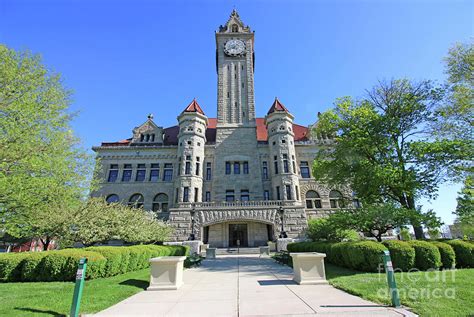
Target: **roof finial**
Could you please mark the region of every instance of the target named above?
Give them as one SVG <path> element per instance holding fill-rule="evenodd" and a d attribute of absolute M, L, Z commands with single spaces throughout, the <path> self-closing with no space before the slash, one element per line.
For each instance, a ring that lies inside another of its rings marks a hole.
<path fill-rule="evenodd" d="M 150 120 L 152 120 L 154 116 L 153 115 L 151 112 L 150 114 L 148 114 L 147 118 Z"/>

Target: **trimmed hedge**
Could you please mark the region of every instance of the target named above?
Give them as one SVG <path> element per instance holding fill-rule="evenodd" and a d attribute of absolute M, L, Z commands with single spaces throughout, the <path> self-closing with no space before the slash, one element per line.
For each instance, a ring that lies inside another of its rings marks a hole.
<path fill-rule="evenodd" d="M 13 253 L 8 253 L 0 254 L 0 281 L 67 281 L 74 280 L 77 269 L 79 259 L 86 256 L 88 260 L 86 275 L 86 279 L 92 279 L 111 276 L 145 268 L 149 266 L 149 259 L 153 257 L 162 256 L 181 256 L 189 254 L 189 247 L 180 246 L 138 245 L 127 247 L 93 247 L 82 249 L 67 249 L 56 251 Z"/>
<path fill-rule="evenodd" d="M 53 251 L 44 257 L 38 266 L 39 275 L 38 276 L 38 280 L 45 281 L 71 281 L 75 280 L 75 273 L 76 275 L 79 260 L 84 257 L 88 258 L 86 273 L 86 278 L 89 279 L 99 278 L 103 275 L 105 266 L 107 261 L 103 256 L 98 253 L 94 252 L 75 249 L 63 249 L 65 250 Z"/>
<path fill-rule="evenodd" d="M 415 249 L 408 243 L 403 241 L 397 240 L 388 240 L 381 242 L 386 246 L 390 252 L 391 258 L 394 268 L 400 270 L 404 271 L 408 271 L 414 267 L 415 263 Z"/>
<path fill-rule="evenodd" d="M 440 266 L 444 269 L 451 269 L 455 268 L 456 264 L 456 256 L 453 247 L 446 243 L 435 241 L 430 242 L 437 247 L 440 253 L 441 257 L 442 266 Z"/>
<path fill-rule="evenodd" d="M 461 240 L 450 240 L 444 242 L 450 245 L 454 250 L 456 256 L 457 266 L 459 268 L 474 268 L 474 244 Z"/>
<path fill-rule="evenodd" d="M 436 246 L 425 241 L 416 240 L 412 240 L 407 242 L 415 249 L 415 267 L 420 270 L 436 269 L 440 268 L 442 264 L 441 259 L 441 254 Z"/>
<path fill-rule="evenodd" d="M 375 272 L 379 269 L 379 265 L 382 264 L 382 251 L 387 250 L 382 244 L 372 241 L 360 241 L 358 242 L 341 242 L 337 243 L 321 242 L 304 242 L 288 244 L 287 248 L 289 252 L 315 252 L 326 253 L 327 257 L 326 256 L 327 261 L 333 264 L 361 271 L 366 271 Z"/>

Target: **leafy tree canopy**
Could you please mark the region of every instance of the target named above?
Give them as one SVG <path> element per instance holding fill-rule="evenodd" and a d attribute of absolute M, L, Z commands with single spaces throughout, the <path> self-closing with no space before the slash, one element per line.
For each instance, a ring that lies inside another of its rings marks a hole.
<path fill-rule="evenodd" d="M 78 145 L 78 140 L 74 136 L 70 128 L 71 115 L 68 111 L 71 93 L 63 86 L 59 75 L 51 72 L 42 64 L 39 56 L 26 52 L 17 52 L 0 44 L 0 220 L 0 230 L 14 237 L 42 237 L 56 234 L 59 228 L 51 228 L 55 217 L 68 217 L 65 213 L 69 206 L 78 205 L 88 188 L 87 177 L 90 173 L 90 159 Z"/>

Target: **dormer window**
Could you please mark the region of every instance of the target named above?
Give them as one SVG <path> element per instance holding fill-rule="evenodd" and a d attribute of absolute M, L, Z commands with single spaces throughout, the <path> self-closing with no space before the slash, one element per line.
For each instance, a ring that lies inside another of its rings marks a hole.
<path fill-rule="evenodd" d="M 232 32 L 233 33 L 237 33 L 238 31 L 238 25 L 237 24 L 233 24 L 231 28 Z"/>

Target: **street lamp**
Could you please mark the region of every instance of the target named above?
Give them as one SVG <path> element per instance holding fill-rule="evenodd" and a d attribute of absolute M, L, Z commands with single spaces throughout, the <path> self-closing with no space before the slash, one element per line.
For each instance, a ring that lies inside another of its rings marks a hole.
<path fill-rule="evenodd" d="M 288 237 L 285 231 L 284 230 L 284 210 L 282 206 L 280 206 L 279 209 L 280 218 L 281 222 L 281 231 L 279 237 L 280 238 L 286 238 Z"/>
<path fill-rule="evenodd" d="M 193 204 L 191 212 L 190 211 L 191 217 L 191 233 L 189 239 L 190 240 L 192 241 L 195 240 L 194 228 L 195 218 L 194 220 L 195 212 L 195 205 Z"/>

